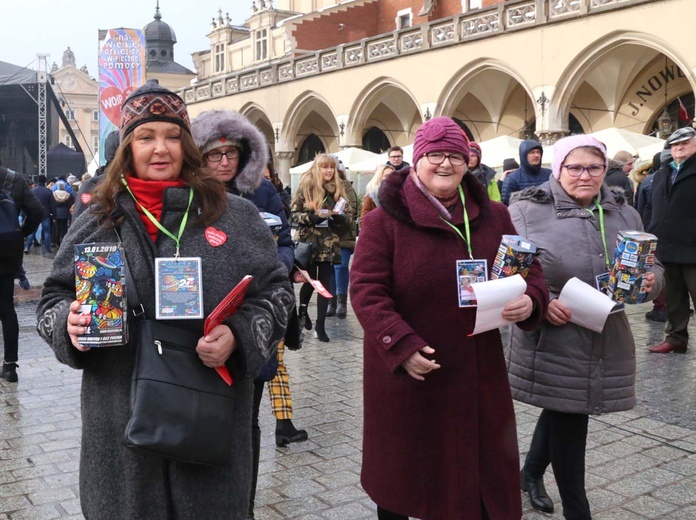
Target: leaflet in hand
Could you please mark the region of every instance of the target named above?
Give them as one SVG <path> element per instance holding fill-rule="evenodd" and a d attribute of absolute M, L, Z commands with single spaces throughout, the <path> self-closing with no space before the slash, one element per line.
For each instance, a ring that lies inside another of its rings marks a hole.
<path fill-rule="evenodd" d="M 228 318 L 234 314 L 242 305 L 249 286 L 254 277 L 250 275 L 246 275 L 216 307 L 206 319 L 204 325 L 204 334 L 207 335 L 216 327 L 221 324 Z M 226 366 L 216 367 L 218 373 L 229 386 L 234 382 Z"/>
<path fill-rule="evenodd" d="M 75 245 L 75 276 L 76 300 L 81 303 L 80 314 L 90 316 L 91 320 L 86 329 L 86 333 L 80 336 L 80 345 L 92 347 L 103 347 L 127 344 L 128 338 L 125 288 L 126 284 L 124 261 L 124 251 L 121 243 L 87 243 Z"/>
<path fill-rule="evenodd" d="M 306 270 L 300 269 L 298 268 L 297 270 L 301 275 L 304 280 L 312 285 L 317 292 L 318 293 L 326 298 L 333 298 L 332 294 L 326 289 L 320 281 L 312 279 Z"/>

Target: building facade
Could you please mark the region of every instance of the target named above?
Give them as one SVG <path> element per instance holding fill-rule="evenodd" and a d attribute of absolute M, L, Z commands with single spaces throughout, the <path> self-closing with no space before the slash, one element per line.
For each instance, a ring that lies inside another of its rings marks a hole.
<path fill-rule="evenodd" d="M 195 85 L 180 91 L 194 115 L 209 109 L 235 109 L 245 114 L 263 131 L 276 154 L 278 169 L 285 182 L 290 167 L 312 157 L 318 151 L 335 151 L 352 145 L 378 151 L 387 146 L 411 144 L 418 126 L 430 117 L 444 115 L 455 118 L 473 139 L 483 141 L 502 135 L 525 137 L 535 135 L 547 144 L 568 133 L 592 132 L 615 126 L 643 134 L 667 133 L 694 117 L 696 51 L 689 38 L 692 22 L 686 14 L 696 11 L 696 0 L 522 0 L 494 1 L 454 0 L 351 0 L 347 1 L 289 0 L 253 2 L 251 17 L 239 27 L 218 15 L 208 36 L 212 47 L 193 56 L 199 76 Z"/>

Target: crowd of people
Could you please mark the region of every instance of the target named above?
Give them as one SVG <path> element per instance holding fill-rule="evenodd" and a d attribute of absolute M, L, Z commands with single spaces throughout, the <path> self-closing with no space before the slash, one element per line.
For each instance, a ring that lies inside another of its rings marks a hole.
<path fill-rule="evenodd" d="M 589 520 L 592 516 L 585 489 L 585 462 L 589 416 L 632 409 L 635 403 L 635 343 L 624 311 L 611 313 L 600 333 L 578 325 L 558 294 L 572 277 L 591 285 L 610 270 L 615 237 L 621 230 L 649 231 L 658 237 L 655 265 L 644 277 L 647 299 L 656 302 L 646 318 L 666 322 L 666 340 L 650 349 L 655 353 L 686 353 L 691 300 L 696 299 L 696 243 L 674 223 L 695 226 L 696 130 L 688 126 L 673 133 L 651 165 L 636 167 L 633 155 L 623 151 L 610 158 L 603 143 L 583 134 L 556 141 L 551 169 L 543 166 L 544 146 L 534 139 L 521 142 L 518 161 L 507 159 L 501 175 L 485 164 L 481 148 L 452 119 L 439 116 L 423 123 L 416 132 L 411 166 L 399 146 L 392 147 L 359 198 L 342 161 L 332 154 L 318 154 L 291 195 L 279 179 L 270 147 L 260 130 L 241 114 L 227 109 L 205 112 L 190 120 L 182 98 L 151 81 L 129 95 L 122 106 L 120 127 L 107 139 L 107 164 L 93 179 L 39 179 L 32 190 L 18 174 L 0 167 L 0 182 L 25 218 L 0 266 L 0 308 L 5 346 L 2 378 L 17 382 L 18 334 L 11 293 L 23 257 L 39 240 L 47 254 L 58 248 L 37 309 L 38 331 L 61 363 L 82 371 L 82 428 L 79 496 L 85 518 L 173 518 L 254 519 L 261 436 L 259 417 L 264 387 L 268 388 L 278 447 L 308 440 L 308 431 L 294 427 L 289 373 L 283 356 L 303 346 L 306 332 L 314 330 L 316 348 L 329 348 L 328 317 L 339 328 L 352 308 L 364 332 L 364 417 L 362 486 L 375 503 L 379 520 L 512 519 L 522 517 L 521 491 L 536 510 L 553 513 L 555 506 L 543 484 L 547 468 L 552 466 L 566 520 Z M 239 310 L 205 333 L 203 320 L 180 316 L 170 322 L 200 338 L 193 350 L 204 366 L 230 370 L 234 446 L 230 461 L 209 467 L 130 450 L 121 441 L 131 415 L 131 378 L 140 348 L 137 314 L 153 319 L 161 312 L 155 264 L 183 259 L 199 261 L 202 306 L 208 314 L 246 274 L 254 277 Z M 93 349 L 81 341 L 93 317 L 83 311 L 75 291 L 74 245 L 87 243 L 120 243 L 127 252 L 128 290 L 137 292 L 142 301 L 131 317 L 134 329 L 123 346 Z M 506 303 L 501 315 L 510 325 L 510 343 L 507 357 L 498 328 L 474 335 L 477 308 L 457 303 L 461 281 L 454 268 L 461 262 L 481 263 L 491 269 L 503 235 L 523 235 L 539 249 L 526 275 L 524 293 Z M 524 463 L 520 468 L 513 400 L 539 407 L 540 413 Z M 295 251 L 300 244 L 306 251 L 307 262 L 300 266 Z"/>

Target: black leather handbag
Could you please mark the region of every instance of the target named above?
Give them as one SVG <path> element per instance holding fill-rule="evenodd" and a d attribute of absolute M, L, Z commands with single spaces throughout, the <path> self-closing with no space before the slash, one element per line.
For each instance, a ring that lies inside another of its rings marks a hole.
<path fill-rule="evenodd" d="M 311 264 L 314 250 L 313 244 L 302 242 L 297 242 L 295 249 L 295 263 L 300 269 L 307 270 Z"/>
<path fill-rule="evenodd" d="M 232 435 L 235 405 L 232 388 L 219 377 L 215 370 L 203 364 L 195 350 L 201 334 L 159 321 L 139 318 L 137 322 L 137 351 L 131 386 L 131 416 L 125 431 L 123 443 L 127 448 L 183 462 L 217 466 L 225 466 L 231 464 L 234 439 Z M 141 311 L 136 317 L 145 317 L 135 287 L 126 263 L 128 303 L 132 310 Z"/>

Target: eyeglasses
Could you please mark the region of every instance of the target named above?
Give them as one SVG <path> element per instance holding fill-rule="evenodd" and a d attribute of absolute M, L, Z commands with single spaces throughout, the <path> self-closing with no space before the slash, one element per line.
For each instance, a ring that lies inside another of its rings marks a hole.
<path fill-rule="evenodd" d="M 601 164 L 593 164 L 586 167 L 576 164 L 571 164 L 569 165 L 563 165 L 563 168 L 565 168 L 570 176 L 576 178 L 581 177 L 586 170 L 591 177 L 599 177 L 604 173 L 605 169 L 605 165 Z"/>
<path fill-rule="evenodd" d="M 450 164 L 454 166 L 460 166 L 466 163 L 465 155 L 457 153 L 452 154 L 448 154 L 437 152 L 432 153 L 426 153 L 425 156 L 429 162 L 433 165 L 441 165 L 445 159 L 449 159 Z"/>
<path fill-rule="evenodd" d="M 209 162 L 216 163 L 222 160 L 223 154 L 230 161 L 239 157 L 239 150 L 231 150 L 226 152 L 212 152 L 208 153 L 206 157 Z"/>
<path fill-rule="evenodd" d="M 403 155 L 390 155 L 389 158 L 392 159 L 399 159 L 403 158 Z"/>

